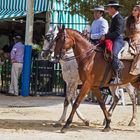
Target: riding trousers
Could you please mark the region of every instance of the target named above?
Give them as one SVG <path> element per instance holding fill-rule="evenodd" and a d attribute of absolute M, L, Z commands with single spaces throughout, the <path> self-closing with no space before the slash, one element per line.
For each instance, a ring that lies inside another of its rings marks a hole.
<path fill-rule="evenodd" d="M 120 61 L 118 57 L 118 55 L 120 51 L 123 47 L 124 45 L 124 41 L 122 36 L 120 36 L 114 40 L 113 43 L 113 56 L 112 65 L 114 70 L 116 70 L 121 69 L 121 65 Z"/>

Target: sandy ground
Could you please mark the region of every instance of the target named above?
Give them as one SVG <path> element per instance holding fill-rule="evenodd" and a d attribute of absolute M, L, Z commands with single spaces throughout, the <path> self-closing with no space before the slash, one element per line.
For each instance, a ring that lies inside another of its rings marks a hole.
<path fill-rule="evenodd" d="M 103 129 L 102 123 L 103 119 L 103 114 L 99 106 L 94 104 L 84 102 L 80 105 L 80 109 L 84 116 L 91 121 L 90 126 L 86 126 L 78 119 L 76 115 L 75 116 L 71 127 L 68 132 L 64 134 L 60 133 L 61 127 L 55 128 L 54 129 L 53 125 L 59 118 L 62 112 L 63 102 L 64 98 L 60 97 L 11 97 L 0 95 L 0 140 L 48 140 L 46 139 L 54 140 L 59 140 L 57 139 L 66 140 L 126 140 L 124 139 L 131 140 L 133 139 L 138 140 L 140 139 L 140 106 L 138 106 L 137 119 L 137 125 L 134 127 L 127 126 L 131 118 L 132 111 L 129 99 L 126 103 L 126 106 L 118 105 L 113 115 L 111 124 L 112 130 L 111 132 L 105 132 L 100 131 Z M 70 106 L 69 111 L 70 113 L 71 108 Z"/>

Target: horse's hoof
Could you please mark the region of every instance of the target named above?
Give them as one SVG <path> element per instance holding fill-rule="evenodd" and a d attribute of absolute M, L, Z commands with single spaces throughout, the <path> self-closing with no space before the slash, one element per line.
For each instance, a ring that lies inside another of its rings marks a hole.
<path fill-rule="evenodd" d="M 135 126 L 136 124 L 137 123 L 131 122 L 127 125 L 130 126 Z"/>
<path fill-rule="evenodd" d="M 111 131 L 111 128 L 109 127 L 105 128 L 101 131 L 103 132 L 107 132 Z"/>
<path fill-rule="evenodd" d="M 106 124 L 106 120 L 103 121 L 103 126 L 107 125 Z"/>
<path fill-rule="evenodd" d="M 61 130 L 61 133 L 66 133 L 68 128 L 63 127 Z"/>
<path fill-rule="evenodd" d="M 89 126 L 90 124 L 91 123 L 87 120 L 84 122 L 86 126 Z"/>
<path fill-rule="evenodd" d="M 62 127 L 62 124 L 60 123 L 56 123 L 52 126 L 55 127 Z"/>

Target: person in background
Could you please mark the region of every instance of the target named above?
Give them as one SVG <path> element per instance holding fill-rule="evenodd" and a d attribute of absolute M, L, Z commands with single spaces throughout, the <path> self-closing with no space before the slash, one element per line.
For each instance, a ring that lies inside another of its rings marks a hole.
<path fill-rule="evenodd" d="M 90 33 L 89 32 L 90 36 L 89 34 L 91 40 L 93 43 L 95 45 L 101 42 L 100 41 L 100 40 L 103 35 L 107 34 L 109 28 L 108 21 L 105 19 L 103 17 L 105 10 L 103 6 L 95 6 L 95 8 L 90 10 L 93 11 L 94 20 L 91 26 Z"/>
<path fill-rule="evenodd" d="M 117 84 L 121 83 L 120 74 L 121 76 L 121 70 L 123 67 L 118 57 L 118 55 L 121 49 L 123 48 L 124 44 L 123 38 L 124 28 L 124 20 L 120 13 L 119 12 L 119 8 L 122 7 L 118 2 L 111 0 L 113 1 L 109 1 L 107 5 L 106 4 L 107 10 L 109 14 L 112 18 L 111 25 L 109 29 L 109 32 L 101 37 L 101 39 L 102 41 L 108 39 L 112 40 L 113 44 L 113 56 L 112 65 L 115 75 L 112 80 L 111 83 L 113 84 Z"/>
<path fill-rule="evenodd" d="M 20 76 L 22 71 L 23 66 L 24 50 L 24 43 L 23 45 L 21 36 L 17 36 L 13 38 L 15 39 L 14 40 L 15 44 L 12 49 L 11 54 L 12 69 L 11 74 L 11 81 L 9 89 L 8 95 L 13 96 L 17 96 L 19 95 L 18 82 Z"/>
<path fill-rule="evenodd" d="M 130 74 L 135 75 L 136 75 L 140 74 L 140 5 L 135 5 L 133 8 L 131 15 L 127 18 L 126 23 L 126 29 L 125 27 L 126 32 L 126 36 L 129 40 L 131 52 L 132 53 L 136 56 L 135 57 L 131 67 Z"/>

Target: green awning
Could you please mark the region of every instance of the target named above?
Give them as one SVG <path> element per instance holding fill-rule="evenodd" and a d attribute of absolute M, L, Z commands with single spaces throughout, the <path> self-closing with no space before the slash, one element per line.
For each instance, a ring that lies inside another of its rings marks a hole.
<path fill-rule="evenodd" d="M 59 25 L 65 24 L 64 25 L 66 26 L 64 27 L 71 28 L 77 30 L 81 32 L 84 30 L 88 23 L 87 19 L 85 17 L 78 14 L 76 14 L 72 15 L 70 11 L 71 11 L 70 8 L 69 6 L 68 8 L 68 5 L 70 1 L 70 0 L 57 1 L 55 0 L 55 1 L 53 5 L 52 21 L 52 26 Z"/>
<path fill-rule="evenodd" d="M 26 16 L 27 6 L 27 0 L 0 0 L 0 20 L 10 18 L 14 18 L 19 17 Z M 53 7 L 53 0 L 34 0 L 34 11 L 35 13 L 39 13 L 42 12 L 47 11 L 51 8 Z"/>
<path fill-rule="evenodd" d="M 52 16 L 52 23 L 51 23 L 54 27 L 56 23 L 56 25 L 60 25 L 64 24 L 66 26 L 64 27 L 75 29 L 81 32 L 83 31 L 88 24 L 88 22 L 84 17 L 77 14 L 72 15 L 70 12 L 71 11 L 53 11 Z"/>

